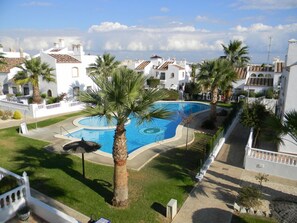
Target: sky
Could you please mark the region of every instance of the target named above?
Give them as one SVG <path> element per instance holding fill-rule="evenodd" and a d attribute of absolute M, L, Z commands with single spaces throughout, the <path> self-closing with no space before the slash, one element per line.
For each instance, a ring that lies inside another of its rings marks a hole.
<path fill-rule="evenodd" d="M 100 55 L 106 52 L 116 56 L 116 60 L 133 59 L 147 59 L 151 56 L 156 54 L 165 58 L 174 58 L 191 62 L 199 62 L 203 60 L 214 59 L 224 54 L 222 44 L 228 45 L 230 41 L 237 39 L 242 41 L 249 49 L 249 54 L 252 63 L 271 63 L 275 57 L 284 60 L 287 52 L 288 40 L 297 38 L 297 0 L 183 0 L 152 0 L 148 1 L 136 0 L 40 0 L 33 1 L 26 0 L 0 0 L 0 42 L 6 51 L 10 48 L 16 50 L 20 48 L 32 55 L 52 47 L 61 37 L 70 48 L 72 44 L 82 44 L 86 53 Z"/>

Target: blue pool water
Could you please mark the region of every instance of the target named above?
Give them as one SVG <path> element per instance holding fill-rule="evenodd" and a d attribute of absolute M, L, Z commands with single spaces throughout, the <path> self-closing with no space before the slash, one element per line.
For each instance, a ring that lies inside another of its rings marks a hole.
<path fill-rule="evenodd" d="M 154 119 L 150 122 L 145 122 L 140 125 L 137 125 L 137 120 L 131 117 L 131 122 L 126 125 L 127 148 L 129 153 L 133 152 L 139 148 L 154 142 L 163 140 L 171 138 L 175 136 L 176 129 L 180 122 L 185 118 L 192 113 L 194 113 L 208 109 L 209 107 L 208 105 L 196 103 L 186 102 L 158 102 L 153 106 L 160 107 L 164 107 L 171 111 L 174 113 L 172 118 L 168 120 L 158 119 Z M 67 136 L 78 138 L 84 138 L 85 140 L 97 142 L 102 146 L 99 150 L 112 154 L 112 149 L 114 137 L 114 129 L 100 130 L 88 129 L 87 126 L 106 125 L 110 125 L 106 121 L 99 118 L 99 116 L 97 121 L 94 116 L 92 119 L 87 118 L 79 121 L 79 123 L 87 127 L 67 135 Z"/>

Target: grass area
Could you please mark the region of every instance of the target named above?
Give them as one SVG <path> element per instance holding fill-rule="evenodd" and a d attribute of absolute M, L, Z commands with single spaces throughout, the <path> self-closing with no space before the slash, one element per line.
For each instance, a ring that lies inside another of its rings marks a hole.
<path fill-rule="evenodd" d="M 188 195 L 195 182 L 193 178 L 198 171 L 198 167 L 202 158 L 206 142 L 209 140 L 209 135 L 197 134 L 195 143 L 189 146 L 187 150 L 183 148 L 176 148 L 161 154 L 140 171 L 129 171 L 129 207 L 125 209 L 114 208 L 110 203 L 113 193 L 113 168 L 88 162 L 85 163 L 86 175 L 86 179 L 83 178 L 81 172 L 81 159 L 72 155 L 61 155 L 48 152 L 42 148 L 48 144 L 46 142 L 30 139 L 19 135 L 15 127 L 0 130 L 0 160 L 1 166 L 20 175 L 24 170 L 28 173 L 31 186 L 43 193 L 83 213 L 88 216 L 92 214 L 109 219 L 114 223 L 119 222 L 164 222 L 168 221 L 165 217 L 166 205 L 171 198 L 177 199 L 179 208 Z M 38 123 L 39 127 L 57 122 L 61 117 Z"/>
<path fill-rule="evenodd" d="M 241 214 L 237 215 L 233 215 L 231 223 L 277 223 L 276 219 L 263 217 L 253 215 L 245 214 Z"/>

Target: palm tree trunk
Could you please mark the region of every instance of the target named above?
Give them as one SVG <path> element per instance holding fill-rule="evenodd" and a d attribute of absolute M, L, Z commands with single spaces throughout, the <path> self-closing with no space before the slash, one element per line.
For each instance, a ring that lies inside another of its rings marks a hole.
<path fill-rule="evenodd" d="M 210 105 L 211 103 L 210 114 L 210 119 L 214 121 L 216 121 L 217 115 L 216 109 L 216 105 L 218 100 L 218 89 L 216 86 L 213 90 L 212 88 L 211 95 L 212 93 L 211 97 L 211 101 Z"/>
<path fill-rule="evenodd" d="M 33 103 L 35 103 L 40 104 L 42 99 L 40 95 L 39 89 L 39 85 L 35 86 L 33 84 Z"/>
<path fill-rule="evenodd" d="M 260 132 L 260 128 L 256 128 L 256 134 L 253 141 L 253 148 L 255 148 L 257 144 L 258 137 Z"/>
<path fill-rule="evenodd" d="M 113 151 L 114 167 L 114 196 L 112 200 L 112 204 L 115 206 L 122 207 L 127 205 L 128 203 L 128 175 L 126 163 L 127 163 L 127 153 L 125 129 L 124 124 L 119 124 L 121 125 L 117 125 L 115 132 L 114 143 Z"/>

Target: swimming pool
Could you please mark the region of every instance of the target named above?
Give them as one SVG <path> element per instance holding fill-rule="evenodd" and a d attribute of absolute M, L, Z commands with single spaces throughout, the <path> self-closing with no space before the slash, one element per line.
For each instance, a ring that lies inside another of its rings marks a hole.
<path fill-rule="evenodd" d="M 171 138 L 175 136 L 177 126 L 181 123 L 181 121 L 187 117 L 191 114 L 199 112 L 204 110 L 209 109 L 209 105 L 199 103 L 191 102 L 158 102 L 153 105 L 159 107 L 164 107 L 174 113 L 172 118 L 168 120 L 160 119 L 154 119 L 150 122 L 145 122 L 140 125 L 137 125 L 137 120 L 131 117 L 129 122 L 126 123 L 126 128 L 127 146 L 128 154 L 144 146 L 155 142 L 160 141 Z M 79 139 L 84 138 L 85 140 L 97 142 L 102 146 L 99 150 L 107 153 L 112 154 L 112 150 L 114 137 L 115 122 L 110 123 L 106 123 L 106 120 L 103 119 L 97 120 L 93 118 L 87 117 L 85 119 L 81 119 L 78 121 L 79 125 L 84 128 L 77 131 L 71 133 L 66 136 L 70 137 L 79 138 Z M 98 129 L 91 128 L 97 125 L 93 123 L 99 124 Z M 104 128 L 106 124 L 109 128 Z M 105 129 L 100 129 L 102 127 Z"/>

